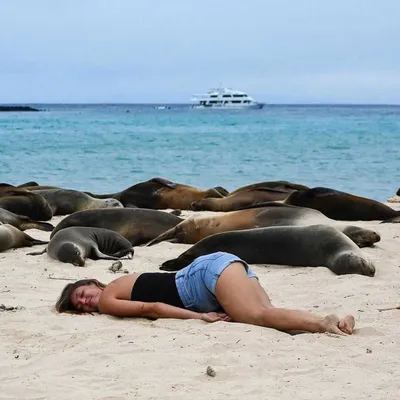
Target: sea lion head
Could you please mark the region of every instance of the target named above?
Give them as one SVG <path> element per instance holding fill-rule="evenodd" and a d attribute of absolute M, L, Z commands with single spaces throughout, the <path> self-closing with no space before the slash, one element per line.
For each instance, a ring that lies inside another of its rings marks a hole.
<path fill-rule="evenodd" d="M 118 200 L 113 198 L 107 198 L 109 199 L 104 199 L 105 208 L 122 208 L 124 207 L 122 203 Z"/>
<path fill-rule="evenodd" d="M 81 266 L 81 267 L 85 265 L 85 260 L 79 247 L 72 243 L 65 243 L 60 246 L 57 257 L 62 262 L 68 263 L 72 263 L 75 266 Z"/>

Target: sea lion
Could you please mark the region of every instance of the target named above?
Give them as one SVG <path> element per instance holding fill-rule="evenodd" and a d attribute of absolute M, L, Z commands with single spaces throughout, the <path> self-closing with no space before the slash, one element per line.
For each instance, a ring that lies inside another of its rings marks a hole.
<path fill-rule="evenodd" d="M 36 193 L 21 189 L 15 189 L 11 190 L 5 191 L 2 197 L 0 193 L 0 207 L 19 215 L 23 215 L 35 220 L 44 221 L 50 220 L 53 215 L 51 207 L 43 197 Z"/>
<path fill-rule="evenodd" d="M 85 193 L 75 190 L 59 189 L 37 190 L 36 189 L 31 192 L 40 194 L 49 204 L 53 212 L 53 216 L 71 214 L 78 211 L 103 208 L 122 208 L 123 206 L 121 202 L 113 198 L 101 199 L 94 198 Z"/>
<path fill-rule="evenodd" d="M 235 211 L 247 206 L 255 205 L 261 203 L 272 201 L 277 201 L 286 199 L 291 192 L 284 190 L 262 187 L 251 189 L 249 186 L 249 189 L 244 189 L 232 194 L 232 193 L 225 197 L 221 198 L 206 198 L 193 202 L 191 205 L 192 210 L 199 211 L 220 211 L 224 212 Z"/>
<path fill-rule="evenodd" d="M 296 266 L 307 266 L 312 267 L 325 266 L 338 275 L 345 274 L 359 274 L 369 276 L 374 276 L 375 268 L 372 263 L 365 259 L 360 249 L 345 235 L 332 226 L 322 225 L 312 225 L 308 226 L 290 226 L 270 227 L 220 233 L 210 236 L 202 240 L 175 259 L 164 262 L 160 269 L 170 271 L 182 269 L 199 256 L 218 251 L 231 252 L 250 264 L 276 264 Z"/>
<path fill-rule="evenodd" d="M 362 220 L 366 221 L 373 220 L 386 220 L 400 216 L 400 212 L 393 209 L 377 201 L 370 199 L 353 195 L 328 188 L 320 187 L 291 193 L 283 202 L 286 204 L 317 209 L 330 218 L 338 220 L 349 220 L 347 221 Z"/>
<path fill-rule="evenodd" d="M 229 193 L 232 195 L 242 191 L 246 191 L 253 190 L 261 188 L 267 188 L 279 190 L 284 191 L 290 193 L 296 190 L 304 190 L 309 189 L 307 186 L 286 181 L 265 181 L 267 182 L 262 182 L 241 187 Z"/>
<path fill-rule="evenodd" d="M 36 245 L 43 244 L 47 244 L 48 242 L 35 239 L 25 233 L 21 231 L 17 228 L 9 224 L 0 224 L 0 252 L 13 248 L 30 247 Z"/>
<path fill-rule="evenodd" d="M 39 255 L 47 252 L 53 258 L 65 263 L 71 263 L 77 266 L 84 266 L 86 258 L 96 259 L 116 260 L 127 255 L 131 258 L 134 253 L 131 243 L 126 239 L 116 232 L 111 230 L 92 227 L 70 227 L 62 230 L 52 237 L 47 247 L 42 252 L 27 253 L 30 255 Z"/>
<path fill-rule="evenodd" d="M 138 245 L 146 243 L 172 227 L 183 221 L 183 219 L 169 213 L 161 211 L 136 208 L 116 208 L 114 209 L 100 209 L 80 211 L 72 214 L 63 219 L 56 227 L 51 234 L 51 238 L 59 231 L 70 226 L 88 226 L 109 229 L 117 232 L 130 241 L 132 245 Z"/>
<path fill-rule="evenodd" d="M 120 201 L 126 207 L 136 206 L 140 208 L 159 209 L 164 209 L 168 208 L 186 210 L 190 210 L 192 202 L 209 197 L 216 197 L 220 198 L 224 197 L 223 191 L 228 192 L 220 187 L 214 188 L 207 190 L 203 190 L 190 186 L 176 183 L 160 178 L 154 178 L 147 181 L 136 184 L 121 192 L 103 195 L 93 194 L 89 192 L 84 192 L 94 197 L 101 198 L 112 197 Z"/>
<path fill-rule="evenodd" d="M 253 206 L 250 208 L 237 211 L 228 212 L 224 214 L 204 217 L 192 217 L 185 220 L 148 243 L 148 246 L 167 240 L 178 243 L 194 244 L 208 236 L 218 233 L 230 231 L 273 226 L 291 226 L 323 224 L 334 226 L 339 230 L 345 234 L 360 247 L 371 246 L 380 240 L 379 234 L 375 231 L 359 227 L 342 224 L 327 217 L 317 210 L 302 207 L 290 206 L 282 203 L 269 202 L 260 205 L 263 207 Z"/>
<path fill-rule="evenodd" d="M 12 225 L 22 231 L 29 229 L 37 229 L 45 231 L 51 231 L 55 228 L 52 224 L 33 220 L 25 216 L 15 214 L 5 209 L 0 208 L 0 222 Z"/>

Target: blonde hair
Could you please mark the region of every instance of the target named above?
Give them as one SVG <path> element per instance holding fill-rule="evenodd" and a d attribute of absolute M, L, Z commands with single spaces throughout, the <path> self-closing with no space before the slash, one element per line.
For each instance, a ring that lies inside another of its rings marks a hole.
<path fill-rule="evenodd" d="M 95 279 L 83 279 L 85 280 L 80 280 L 74 283 L 71 283 L 65 286 L 55 306 L 56 310 L 61 313 L 68 312 L 79 313 L 72 303 L 71 298 L 73 291 L 82 286 L 93 284 L 97 286 L 98 288 L 103 289 L 107 286 Z"/>

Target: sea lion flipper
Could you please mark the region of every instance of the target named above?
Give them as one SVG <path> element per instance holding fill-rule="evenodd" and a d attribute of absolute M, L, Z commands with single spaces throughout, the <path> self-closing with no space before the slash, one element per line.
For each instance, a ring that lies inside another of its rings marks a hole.
<path fill-rule="evenodd" d="M 27 255 L 41 255 L 45 253 L 46 253 L 47 249 L 46 247 L 43 251 L 33 252 L 27 253 Z"/>
<path fill-rule="evenodd" d="M 161 270 L 168 271 L 177 271 L 183 268 L 184 267 L 178 267 L 176 264 L 177 259 L 172 259 L 164 262 L 162 264 L 159 269 Z"/>
<path fill-rule="evenodd" d="M 167 180 L 163 178 L 157 177 L 150 179 L 150 182 L 155 182 L 161 184 L 161 185 L 169 188 L 174 189 L 177 187 L 177 184 L 171 181 Z"/>

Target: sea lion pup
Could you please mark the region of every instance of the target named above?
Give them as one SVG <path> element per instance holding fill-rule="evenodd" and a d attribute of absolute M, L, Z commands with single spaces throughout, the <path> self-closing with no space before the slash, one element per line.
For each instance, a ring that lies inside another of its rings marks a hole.
<path fill-rule="evenodd" d="M 257 189 L 262 188 L 267 188 L 279 190 L 284 191 L 290 193 L 296 190 L 305 190 L 310 188 L 307 186 L 286 181 L 265 181 L 267 182 L 262 182 L 241 187 L 228 194 L 235 194 L 241 191 L 245 191 Z"/>
<path fill-rule="evenodd" d="M 250 206 L 271 201 L 277 201 L 286 199 L 291 192 L 284 190 L 262 187 L 252 189 L 250 188 L 241 190 L 222 198 L 206 198 L 193 202 L 191 205 L 192 210 L 199 211 L 220 211 L 225 212 L 234 211 Z"/>
<path fill-rule="evenodd" d="M 169 213 L 161 211 L 135 208 L 117 208 L 113 209 L 100 209 L 80 211 L 72 214 L 63 219 L 56 227 L 51 234 L 51 238 L 59 231 L 71 226 L 86 226 L 103 228 L 112 230 L 117 232 L 130 241 L 132 245 L 138 245 L 146 243 L 172 227 L 183 221 L 183 219 Z"/>
<path fill-rule="evenodd" d="M 226 232 L 212 235 L 202 240 L 175 259 L 164 262 L 160 270 L 175 271 L 183 268 L 199 256 L 217 251 L 231 252 L 250 264 L 276 264 L 296 266 L 307 266 L 312 267 L 325 266 L 338 275 L 345 274 L 358 274 L 370 276 L 375 276 L 375 267 L 363 257 L 361 250 L 345 235 L 332 226 L 322 225 L 312 225 L 308 226 L 287 226 L 260 228 L 247 230 Z"/>
<path fill-rule="evenodd" d="M 84 192 L 94 197 L 101 198 L 112 197 L 120 201 L 126 207 L 136 206 L 140 208 L 157 209 L 164 209 L 168 208 L 186 210 L 191 210 L 191 203 L 198 200 L 209 197 L 223 198 L 226 190 L 220 187 L 214 188 L 207 190 L 203 190 L 190 186 L 176 183 L 160 178 L 154 178 L 147 181 L 136 184 L 121 192 L 112 194 L 102 195 L 93 194 L 89 192 Z"/>
<path fill-rule="evenodd" d="M 150 246 L 163 241 L 167 240 L 178 243 L 194 244 L 208 236 L 218 233 L 237 230 L 275 226 L 299 226 L 320 224 L 324 224 L 334 226 L 346 235 L 360 247 L 364 247 L 371 246 L 380 240 L 380 235 L 375 231 L 355 226 L 342 224 L 327 217 L 317 210 L 301 207 L 291 206 L 280 203 L 270 202 L 261 204 L 261 207 L 255 206 L 242 210 L 229 212 L 221 215 L 202 217 L 196 217 L 188 218 L 151 241 L 146 245 Z"/>
<path fill-rule="evenodd" d="M 286 204 L 317 209 L 330 218 L 338 220 L 346 220 L 350 221 L 357 220 L 362 220 L 366 221 L 373 220 L 386 220 L 400 216 L 400 212 L 393 209 L 377 201 L 370 199 L 353 195 L 343 192 L 328 188 L 321 187 L 317 187 L 303 191 L 297 191 L 290 194 L 283 202 Z"/>
<path fill-rule="evenodd" d="M 16 214 L 26 216 L 34 220 L 45 221 L 50 220 L 53 215 L 51 207 L 43 197 L 39 194 L 22 189 L 13 189 L 11 190 L 4 191 L 2 196 L 0 192 L 0 207 Z"/>
<path fill-rule="evenodd" d="M 47 247 L 41 252 L 28 253 L 28 255 L 39 255 L 47 252 L 53 258 L 66 263 L 71 263 L 77 266 L 84 266 L 86 258 L 96 259 L 116 260 L 125 256 L 132 257 L 134 253 L 131 243 L 126 239 L 116 232 L 111 230 L 91 227 L 70 227 L 60 231 L 52 237 Z"/>
<path fill-rule="evenodd" d="M 40 194 L 49 204 L 52 209 L 53 215 L 62 215 L 71 214 L 78 211 L 103 208 L 122 208 L 123 206 L 121 202 L 113 198 L 101 199 L 94 198 L 85 193 L 76 190 L 60 189 L 50 189 L 46 190 L 32 190 L 32 192 Z"/>
<path fill-rule="evenodd" d="M 37 229 L 45 231 L 51 231 L 55 228 L 52 224 L 33 220 L 25 216 L 15 214 L 5 209 L 0 208 L 0 222 L 12 225 L 22 231 L 29 229 Z"/>
<path fill-rule="evenodd" d="M 0 252 L 13 248 L 30 247 L 36 245 L 42 244 L 46 244 L 49 242 L 35 239 L 25 233 L 21 231 L 17 228 L 9 224 L 0 224 Z"/>

